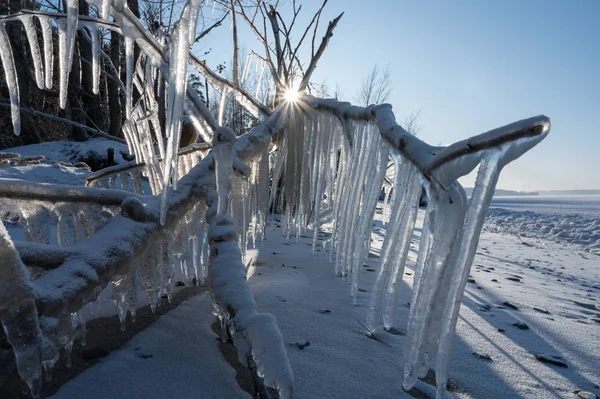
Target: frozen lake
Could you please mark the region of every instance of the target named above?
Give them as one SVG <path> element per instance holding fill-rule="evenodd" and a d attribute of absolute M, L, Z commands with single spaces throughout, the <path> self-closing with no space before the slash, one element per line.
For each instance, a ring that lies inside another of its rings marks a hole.
<path fill-rule="evenodd" d="M 580 245 L 585 250 L 600 255 L 600 195 L 589 195 L 587 196 L 547 196 L 497 197 L 493 199 L 486 222 L 488 226 L 501 231 L 511 232 L 520 236 Z"/>
<path fill-rule="evenodd" d="M 501 208 L 514 211 L 530 211 L 543 214 L 568 215 L 579 215 L 588 218 L 600 218 L 600 195 L 551 195 L 546 196 L 510 196 L 494 197 L 491 204 L 491 208 Z"/>

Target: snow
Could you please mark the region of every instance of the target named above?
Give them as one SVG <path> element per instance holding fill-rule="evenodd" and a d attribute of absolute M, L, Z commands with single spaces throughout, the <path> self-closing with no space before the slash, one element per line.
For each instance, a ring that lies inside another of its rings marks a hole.
<path fill-rule="evenodd" d="M 226 398 L 239 399 L 251 397 L 237 386 L 235 378 L 235 370 L 229 366 L 221 354 L 211 326 L 214 320 L 208 295 L 203 294 L 185 302 L 163 316 L 151 326 L 133 338 L 120 351 L 114 352 L 97 365 L 81 374 L 75 379 L 67 383 L 51 398 L 58 399 L 69 399 L 98 397 L 142 399 L 149 398 L 196 398 L 219 399 Z"/>
<path fill-rule="evenodd" d="M 9 152 L 18 153 L 23 157 L 43 155 L 46 162 L 50 163 L 59 162 L 64 162 L 75 163 L 91 156 L 94 156 L 106 158 L 107 152 L 110 148 L 114 149 L 115 159 L 115 164 L 120 164 L 128 162 L 123 156 L 128 156 L 127 146 L 118 142 L 101 138 L 92 138 L 84 142 L 68 141 L 69 140 L 49 142 L 11 148 Z M 61 184 L 70 184 L 65 179 Z"/>
<path fill-rule="evenodd" d="M 593 321 L 593 314 L 599 312 L 600 276 L 597 256 L 580 255 L 575 247 L 550 242 L 543 246 L 522 244 L 514 235 L 484 230 L 471 272 L 474 283 L 468 283 L 457 326 L 457 335 L 450 361 L 450 378 L 459 390 L 448 394 L 450 398 L 552 397 L 573 398 L 573 390 L 581 389 L 600 395 L 599 353 L 597 345 L 600 335 L 598 322 Z M 350 306 L 350 285 L 342 278 L 336 278 L 328 253 L 319 246 L 311 256 L 312 235 L 288 240 L 282 230 L 278 215 L 269 223 L 267 239 L 249 254 L 257 263 L 249 284 L 260 310 L 275 315 L 282 333 L 295 378 L 295 398 L 393 398 L 410 397 L 401 388 L 401 368 L 407 337 L 377 330 L 381 343 L 366 336 L 367 330 L 360 325 L 367 317 L 369 295 L 376 277 L 379 259 L 374 258 L 381 248 L 385 234 L 381 224 L 382 210 L 378 209 L 374 228 L 372 253 L 363 269 L 356 306 Z M 207 315 L 209 303 L 207 297 L 193 298 L 168 314 L 122 349 L 68 383 L 54 397 L 58 399 L 78 397 L 101 388 L 111 397 L 142 397 L 151 399 L 167 397 L 244 397 L 235 384 L 233 374 L 217 352 L 216 335 L 208 329 L 215 319 Z M 394 329 L 405 334 L 417 248 L 424 214 L 420 212 L 401 288 Z M 562 368 L 537 361 L 533 355 L 560 356 L 569 368 Z M 134 355 L 137 346 L 149 348 L 154 358 L 140 359 Z M 431 397 L 435 395 L 434 387 L 420 380 L 415 387 Z M 522 330 L 512 326 L 518 321 L 528 324 L 530 330 Z M 473 352 L 490 355 L 491 361 L 475 356 Z M 319 241 L 326 239 L 329 226 L 325 226 Z M 192 348 L 202 348 L 202 356 L 194 355 Z M 516 306 L 518 311 L 502 304 L 507 301 Z M 506 279 L 519 275 L 520 282 Z M 596 311 L 581 305 L 596 306 Z"/>

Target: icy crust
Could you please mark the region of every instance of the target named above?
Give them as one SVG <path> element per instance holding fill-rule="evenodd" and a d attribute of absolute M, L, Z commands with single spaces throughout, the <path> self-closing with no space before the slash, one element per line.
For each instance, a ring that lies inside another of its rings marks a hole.
<path fill-rule="evenodd" d="M 600 255 L 600 219 L 578 214 L 568 215 L 547 214 L 528 211 L 518 211 L 492 207 L 489 211 L 486 219 L 485 228 L 492 231 L 501 231 L 515 234 L 521 237 L 572 244 L 580 246 L 583 250 Z"/>

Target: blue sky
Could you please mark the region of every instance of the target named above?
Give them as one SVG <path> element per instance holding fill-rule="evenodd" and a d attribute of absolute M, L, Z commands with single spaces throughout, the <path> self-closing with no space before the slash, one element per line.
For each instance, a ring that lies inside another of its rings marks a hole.
<path fill-rule="evenodd" d="M 355 1 L 330 0 L 322 16 L 322 26 L 341 12 L 345 12 L 312 80 L 326 83 L 333 89 L 339 83 L 344 99 L 352 100 L 363 78 L 375 64 L 391 67 L 393 80 L 390 100 L 399 122 L 412 112 L 420 109 L 421 138 L 431 144 L 447 144 L 529 116 L 544 114 L 551 118 L 552 128 L 549 138 L 504 170 L 498 188 L 522 190 L 563 189 L 600 189 L 600 131 L 596 118 L 600 117 L 600 1 L 592 0 L 414 1 L 397 0 Z M 230 29 L 224 24 L 201 48 L 213 48 L 208 63 L 231 59 Z M 303 1 L 303 17 L 297 23 L 300 27 L 321 4 L 318 0 Z M 249 31 L 240 29 L 241 43 L 247 48 L 259 49 Z M 462 180 L 465 186 L 472 185 L 473 177 Z"/>

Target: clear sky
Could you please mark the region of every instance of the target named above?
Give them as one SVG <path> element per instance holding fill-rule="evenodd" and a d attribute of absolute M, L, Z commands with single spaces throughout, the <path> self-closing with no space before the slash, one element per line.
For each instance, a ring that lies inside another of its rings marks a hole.
<path fill-rule="evenodd" d="M 322 25 L 345 11 L 314 76 L 314 82 L 326 82 L 332 89 L 339 83 L 343 99 L 352 100 L 363 78 L 375 64 L 392 67 L 393 90 L 390 99 L 399 122 L 412 112 L 421 109 L 419 124 L 423 127 L 419 137 L 432 145 L 447 144 L 527 117 L 544 114 L 551 118 L 552 128 L 549 138 L 504 170 L 498 188 L 522 190 L 565 189 L 600 189 L 600 131 L 597 120 L 600 116 L 600 0 L 464 0 L 423 1 L 391 0 L 330 0 L 323 13 Z M 218 58 L 229 60 L 231 56 L 229 29 L 224 25 L 203 45 L 213 49 L 208 63 Z M 321 2 L 315 0 L 298 1 L 303 7 L 304 18 L 296 22 L 301 26 Z M 241 43 L 247 48 L 257 48 L 250 32 L 241 29 Z M 473 185 L 473 177 L 462 181 L 465 186 Z"/>

